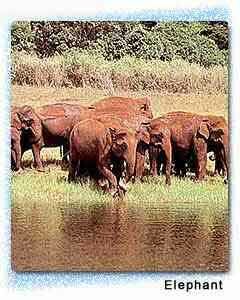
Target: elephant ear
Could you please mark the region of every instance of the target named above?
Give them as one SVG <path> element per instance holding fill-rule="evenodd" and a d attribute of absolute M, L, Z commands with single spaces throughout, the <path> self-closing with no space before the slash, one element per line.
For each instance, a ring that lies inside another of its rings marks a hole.
<path fill-rule="evenodd" d="M 145 124 L 143 125 L 141 125 L 140 131 L 139 129 L 136 133 L 136 137 L 139 142 L 142 142 L 148 145 L 149 145 L 150 141 L 150 139 L 149 126 L 145 126 Z"/>
<path fill-rule="evenodd" d="M 35 140 L 39 140 L 41 136 L 42 132 L 42 123 L 41 118 L 39 118 L 32 107 L 27 105 L 23 107 L 22 107 L 18 114 L 22 124 L 22 129 L 26 130 L 30 130 Z"/>
<path fill-rule="evenodd" d="M 126 143 L 127 132 L 123 130 L 114 128 L 110 128 L 109 127 L 112 138 L 113 143 L 117 146 L 121 148 L 121 151 L 125 151 L 127 148 L 127 141 Z"/>
<path fill-rule="evenodd" d="M 219 129 L 214 130 L 214 135 L 218 138 L 220 138 L 223 134 L 224 136 L 224 132 L 223 129 L 219 128 Z"/>
<path fill-rule="evenodd" d="M 11 116 L 11 126 L 17 129 L 18 131 L 22 129 L 22 125 L 17 113 L 15 112 L 16 113 L 12 113 Z"/>
<path fill-rule="evenodd" d="M 211 138 L 216 139 L 214 140 L 218 140 L 221 139 L 224 134 L 224 133 L 223 129 L 219 128 L 218 129 L 214 129 L 211 134 Z"/>
<path fill-rule="evenodd" d="M 203 121 L 203 123 L 202 121 L 198 130 L 198 133 L 203 137 L 206 139 L 208 139 L 210 134 L 209 132 L 209 128 L 208 127 L 207 122 Z"/>
<path fill-rule="evenodd" d="M 27 106 L 23 106 L 18 113 L 19 118 L 21 121 L 23 123 L 28 126 L 32 126 L 30 125 L 34 122 L 35 116 L 34 112 L 32 108 L 32 107 L 25 105 Z"/>

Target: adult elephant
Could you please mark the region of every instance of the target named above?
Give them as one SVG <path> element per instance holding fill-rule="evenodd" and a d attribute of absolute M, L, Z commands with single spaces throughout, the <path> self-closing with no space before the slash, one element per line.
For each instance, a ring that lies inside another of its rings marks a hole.
<path fill-rule="evenodd" d="M 52 147 L 63 146 L 65 155 L 69 148 L 68 141 L 71 130 L 76 123 L 90 116 L 92 111 L 91 109 L 78 105 L 74 105 L 63 103 L 55 103 L 57 104 L 47 105 L 34 109 L 30 106 L 26 105 L 18 109 L 15 115 L 18 120 L 19 127 L 14 126 L 15 129 L 20 128 L 21 154 L 18 147 L 16 147 L 17 143 L 15 143 L 15 135 L 12 134 L 11 146 L 15 153 L 19 153 L 18 158 L 27 150 L 32 149 L 35 164 L 37 169 L 41 171 L 44 169 L 40 157 L 40 152 L 43 147 Z"/>
<path fill-rule="evenodd" d="M 162 117 L 171 131 L 171 140 L 173 152 L 173 158 L 175 163 L 175 167 L 178 174 L 185 175 L 186 173 L 186 164 L 192 156 L 194 160 L 195 171 L 197 180 L 203 180 L 206 174 L 207 154 L 210 150 L 218 154 L 225 169 L 228 176 L 228 129 L 226 121 L 223 117 L 215 116 L 205 116 L 181 111 L 179 112 L 174 112 L 168 113 Z"/>
<path fill-rule="evenodd" d="M 118 115 L 118 113 L 122 111 L 125 112 L 133 113 L 139 115 L 143 115 L 148 118 L 152 119 L 153 117 L 151 102 L 151 100 L 147 97 L 139 98 L 117 97 L 108 97 L 103 99 L 99 100 L 93 104 L 93 106 L 96 112 L 101 113 L 111 112 L 113 114 Z"/>
<path fill-rule="evenodd" d="M 94 114 L 98 117 L 103 117 L 113 116 L 118 118 L 122 120 L 124 126 L 133 130 L 137 131 L 141 131 L 142 139 L 139 140 L 137 147 L 136 157 L 135 174 L 134 178 L 142 178 L 144 171 L 145 158 L 146 150 L 148 149 L 149 137 L 144 124 L 149 123 L 153 116 L 151 101 L 148 97 L 139 98 L 119 97 L 108 97 L 98 101 L 94 103 Z"/>
<path fill-rule="evenodd" d="M 208 152 L 214 152 L 215 158 L 215 168 L 214 172 L 215 176 L 217 174 L 225 177 L 225 182 L 228 178 L 229 168 L 229 145 L 228 126 L 227 122 L 224 117 L 220 116 L 208 115 L 210 116 L 206 116 L 211 122 L 222 128 L 223 134 L 220 139 L 218 143 L 210 141 L 209 140 L 208 147 Z"/>
<path fill-rule="evenodd" d="M 99 181 L 102 177 L 108 181 L 110 185 L 107 189 L 113 196 L 120 190 L 119 181 L 122 175 L 122 174 L 115 175 L 114 168 L 115 162 L 122 167 L 124 162 L 126 163 L 126 182 L 130 179 L 134 172 L 138 139 L 138 134 L 135 132 L 121 126 L 121 121 L 113 118 L 106 120 L 107 119 L 101 121 L 94 119 L 89 119 L 82 121 L 75 125 L 70 135 L 70 162 L 68 179 L 70 182 L 75 180 L 78 173 L 82 170 L 88 169 L 93 176 Z"/>
<path fill-rule="evenodd" d="M 143 114 L 139 114 L 135 112 L 124 110 L 115 110 L 114 114 L 111 112 L 97 112 L 96 110 L 94 114 L 96 119 L 104 123 L 112 124 L 113 118 L 117 119 L 120 125 L 127 128 L 132 130 L 138 134 L 138 140 L 136 154 L 136 158 L 134 175 L 134 179 L 141 179 L 144 173 L 145 159 L 146 151 L 148 150 L 149 146 L 150 137 L 148 132 L 147 127 L 150 123 L 151 119 Z"/>

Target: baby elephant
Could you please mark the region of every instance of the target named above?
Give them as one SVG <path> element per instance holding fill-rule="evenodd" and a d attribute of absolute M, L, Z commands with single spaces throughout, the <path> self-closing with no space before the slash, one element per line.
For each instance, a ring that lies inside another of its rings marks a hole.
<path fill-rule="evenodd" d="M 157 176 L 159 173 L 161 164 L 163 164 L 163 170 L 166 176 L 166 184 L 169 185 L 171 184 L 170 176 L 171 172 L 172 156 L 171 135 L 170 130 L 165 122 L 160 118 L 156 118 L 151 121 L 148 129 L 150 136 L 149 150 L 150 168 L 150 172 L 152 176 Z"/>
<path fill-rule="evenodd" d="M 69 174 L 68 181 L 75 181 L 77 173 L 86 170 L 92 175 L 97 174 L 98 182 L 100 183 L 101 178 L 107 179 L 109 183 L 107 190 L 109 192 L 114 196 L 119 192 L 121 175 L 117 174 L 114 170 L 120 170 L 113 165 L 123 166 L 126 162 L 126 182 L 131 178 L 134 173 L 137 143 L 138 142 L 137 133 L 129 131 L 129 130 L 123 127 L 111 127 L 97 120 L 91 119 L 87 119 L 75 125 L 70 135 L 70 159 Z"/>

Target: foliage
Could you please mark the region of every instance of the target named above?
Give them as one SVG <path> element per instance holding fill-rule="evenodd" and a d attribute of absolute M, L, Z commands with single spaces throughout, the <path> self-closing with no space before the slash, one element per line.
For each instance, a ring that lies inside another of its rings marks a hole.
<path fill-rule="evenodd" d="M 11 33 L 11 40 L 12 50 L 15 51 L 27 51 L 28 53 L 32 52 L 34 45 L 33 40 L 34 42 L 34 33 L 31 29 L 30 23 L 28 22 L 18 21 L 20 22 L 15 22 L 12 24 Z"/>
<path fill-rule="evenodd" d="M 221 22 L 106 22 L 91 22 L 48 21 L 44 22 L 17 22 L 12 25 L 12 50 L 24 50 L 28 52 L 34 51 L 40 58 L 62 54 L 70 50 L 88 50 L 100 54 L 107 60 L 117 60 L 127 55 L 145 59 L 156 59 L 164 61 L 170 61 L 179 58 L 202 65 L 207 67 L 213 65 L 223 65 L 227 64 L 228 49 L 228 30 L 227 23 Z"/>

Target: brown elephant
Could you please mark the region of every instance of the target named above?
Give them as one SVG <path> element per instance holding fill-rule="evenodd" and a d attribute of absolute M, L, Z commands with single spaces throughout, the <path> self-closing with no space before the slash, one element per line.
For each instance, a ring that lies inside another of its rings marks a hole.
<path fill-rule="evenodd" d="M 13 131 L 18 128 L 20 134 L 21 146 L 21 154 L 17 155 L 18 159 L 27 149 L 32 149 L 35 163 L 38 170 L 43 170 L 42 163 L 40 157 L 40 152 L 43 147 L 52 147 L 63 146 L 65 155 L 69 148 L 68 141 L 71 130 L 75 124 L 91 115 L 92 110 L 82 106 L 62 103 L 56 103 L 58 104 L 47 105 L 34 109 L 30 106 L 26 105 L 18 109 L 16 113 L 14 113 L 14 118 L 18 120 L 18 125 L 20 121 L 21 126 L 12 126 L 12 137 L 11 143 L 13 151 L 11 152 L 20 153 L 19 148 L 16 147 L 16 136 Z M 12 158 L 14 162 L 14 157 L 12 157 Z"/>
<path fill-rule="evenodd" d="M 228 129 L 226 121 L 223 117 L 213 116 L 206 116 L 185 112 L 171 112 L 161 117 L 163 118 L 171 132 L 171 140 L 173 152 L 173 157 L 177 174 L 182 176 L 186 175 L 186 164 L 192 156 L 195 168 L 196 179 L 200 180 L 204 179 L 206 173 L 207 155 L 208 151 L 214 151 L 219 153 L 222 163 L 228 175 Z"/>
<path fill-rule="evenodd" d="M 111 167 L 116 162 L 121 164 L 122 166 L 125 161 L 127 170 L 126 183 L 134 173 L 136 155 L 136 151 L 138 140 L 138 136 L 136 132 L 133 132 L 126 128 L 119 126 L 119 122 L 117 120 L 109 122 L 105 120 L 105 125 L 104 123 L 94 119 L 89 119 L 82 121 L 75 125 L 70 135 L 70 162 L 68 179 L 70 182 L 75 180 L 79 170 L 88 168 L 91 174 L 95 175 L 98 180 L 102 177 L 108 180 L 110 186 L 107 190 L 114 196 L 119 190 L 118 179 Z"/>
<path fill-rule="evenodd" d="M 152 109 L 151 105 L 151 101 L 148 97 L 138 98 L 116 97 L 108 97 L 98 101 L 93 104 L 94 109 L 99 113 L 103 113 L 110 112 L 115 115 L 116 115 L 120 112 L 125 112 L 137 114 L 141 114 L 148 118 L 152 119 L 153 117 Z"/>
<path fill-rule="evenodd" d="M 166 184 L 170 186 L 171 182 L 170 175 L 171 177 L 172 156 L 171 133 L 168 126 L 164 120 L 160 118 L 156 118 L 151 121 L 148 130 L 150 136 L 149 143 L 149 148 L 150 170 L 150 174 L 153 176 L 158 176 L 160 169 L 160 165 L 163 163 L 164 172 L 166 176 Z"/>
<path fill-rule="evenodd" d="M 149 137 L 144 124 L 147 124 L 153 118 L 153 114 L 152 110 L 151 101 L 148 97 L 138 98 L 114 97 L 109 97 L 98 101 L 94 103 L 95 114 L 98 116 L 107 115 L 113 115 L 123 121 L 123 125 L 136 131 L 141 131 L 142 138 L 139 140 L 137 148 L 136 159 L 135 174 L 134 178 L 142 178 L 144 171 L 145 158 L 146 150 L 148 149 Z"/>
<path fill-rule="evenodd" d="M 211 122 L 215 124 L 221 128 L 223 133 L 220 138 L 218 142 L 213 141 L 209 141 L 208 146 L 208 152 L 214 152 L 215 158 L 215 167 L 214 174 L 217 175 L 217 174 L 225 177 L 225 182 L 227 181 L 229 172 L 229 145 L 228 126 L 227 122 L 224 117 L 220 116 L 208 115 L 210 116 L 206 116 Z"/>
<path fill-rule="evenodd" d="M 151 119 L 142 114 L 138 114 L 135 112 L 119 110 L 116 110 L 114 115 L 111 113 L 101 113 L 95 112 L 95 118 L 100 121 L 105 123 L 106 122 L 111 122 L 113 118 L 117 119 L 120 125 L 124 127 L 128 128 L 138 133 L 139 138 L 138 141 L 136 155 L 136 159 L 134 175 L 134 180 L 137 178 L 141 179 L 144 173 L 145 158 L 146 152 L 149 146 L 150 137 L 146 126 L 150 124 Z"/>

